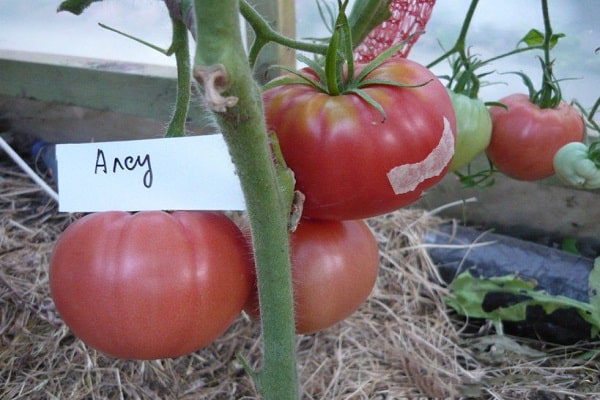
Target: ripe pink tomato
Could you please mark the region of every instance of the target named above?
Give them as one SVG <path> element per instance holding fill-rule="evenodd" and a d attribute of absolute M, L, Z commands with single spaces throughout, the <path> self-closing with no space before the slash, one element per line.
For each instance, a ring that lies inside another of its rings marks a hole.
<path fill-rule="evenodd" d="M 296 332 L 301 333 L 309 333 L 327 328 L 344 319 L 354 312 L 370 294 L 375 283 L 379 265 L 379 255 L 376 241 L 367 224 L 361 220 L 347 221 L 317 220 L 302 219 L 296 231 L 290 234 L 290 248 L 292 268 Z M 249 315 L 255 318 L 259 316 L 257 292 L 251 296 L 245 309 Z"/>
<path fill-rule="evenodd" d="M 554 174 L 553 161 L 554 156 L 561 147 L 568 143 L 582 141 L 584 134 L 584 126 L 582 117 L 576 109 L 565 102 L 561 102 L 556 108 L 543 109 L 531 102 L 528 96 L 524 94 L 513 94 L 498 100 L 506 105 L 508 109 L 498 106 L 489 107 L 492 120 L 492 134 L 490 143 L 486 151 L 489 158 L 501 172 L 512 178 L 527 181 L 543 179 Z"/>
<path fill-rule="evenodd" d="M 115 357 L 133 359 L 151 359 L 177 357 L 197 350 L 212 341 L 226 330 L 241 311 L 251 291 L 253 276 L 251 260 L 246 242 L 237 226 L 222 213 L 177 211 L 170 213 L 159 211 L 149 211 L 133 214 L 122 212 L 104 212 L 87 215 L 71 224 L 58 239 L 51 257 L 49 274 L 51 295 L 59 313 L 74 334 L 90 346 Z"/>
<path fill-rule="evenodd" d="M 456 127 L 454 108 L 445 87 L 427 68 L 413 61 L 398 58 L 386 61 L 368 74 L 366 80 L 386 80 L 413 85 L 425 84 L 417 87 L 400 87 L 376 83 L 366 84 L 361 89 L 383 108 L 387 117 L 353 91 L 334 96 L 323 92 L 311 85 L 298 83 L 280 85 L 266 90 L 263 94 L 267 127 L 276 133 L 285 161 L 294 172 L 298 190 L 305 194 L 304 216 L 316 219 L 346 220 L 367 218 L 395 210 L 417 200 L 423 191 L 438 182 L 444 175 L 453 156 Z M 314 79 L 319 79 L 313 71 L 307 68 L 300 72 Z M 356 75 L 365 67 L 356 65 Z"/>

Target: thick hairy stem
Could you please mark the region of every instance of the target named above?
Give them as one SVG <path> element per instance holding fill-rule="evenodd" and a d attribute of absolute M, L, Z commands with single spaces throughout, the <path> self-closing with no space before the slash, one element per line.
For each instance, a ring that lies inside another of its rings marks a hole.
<path fill-rule="evenodd" d="M 283 400 L 298 398 L 298 383 L 296 367 L 291 272 L 289 258 L 288 225 L 290 205 L 286 199 L 291 198 L 285 192 L 294 188 L 281 188 L 269 144 L 264 121 L 260 91 L 255 83 L 243 48 L 238 18 L 239 0 L 225 0 L 217 2 L 210 0 L 196 0 L 194 4 L 197 39 L 194 72 L 201 85 L 214 85 L 203 89 L 206 94 L 215 98 L 207 100 L 221 105 L 221 99 L 237 99 L 217 108 L 215 115 L 226 141 L 242 185 L 249 217 L 256 263 L 263 336 L 263 369 L 255 377 L 258 388 L 266 399 Z"/>

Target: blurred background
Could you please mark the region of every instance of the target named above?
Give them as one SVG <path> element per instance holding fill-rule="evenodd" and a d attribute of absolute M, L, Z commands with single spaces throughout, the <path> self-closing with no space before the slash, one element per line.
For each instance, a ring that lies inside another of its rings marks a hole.
<path fill-rule="evenodd" d="M 28 0 L 22 1 L 0 0 L 0 50 L 18 50 L 82 56 L 174 66 L 174 59 L 99 27 L 99 22 L 121 30 L 163 47 L 169 44 L 171 27 L 164 3 L 158 0 L 106 0 L 93 4 L 80 16 L 55 12 L 61 0 Z M 577 99 L 585 106 L 589 108 L 600 94 L 600 53 L 594 53 L 600 46 L 600 0 L 579 0 L 575 1 L 550 1 L 550 15 L 555 33 L 563 33 L 567 36 L 560 40 L 552 54 L 556 58 L 555 73 L 558 78 L 566 79 L 562 84 L 565 100 Z M 506 0 L 502 2 L 480 1 L 467 38 L 472 53 L 485 58 L 511 50 L 531 28 L 543 29 L 540 0 Z M 433 60 L 454 43 L 469 5 L 470 0 L 438 0 L 425 33 L 415 45 L 409 57 L 425 65 Z M 297 38 L 327 36 L 327 31 L 320 18 L 315 0 L 296 1 Z M 536 85 L 541 80 L 536 52 L 527 52 L 495 63 L 484 70 L 502 72 L 521 71 L 530 75 Z M 483 88 L 480 94 L 486 100 L 495 100 L 508 93 L 526 90 L 517 76 L 493 74 L 489 80 L 496 84 Z M 433 69 L 436 74 L 443 74 L 449 72 L 446 62 Z"/>

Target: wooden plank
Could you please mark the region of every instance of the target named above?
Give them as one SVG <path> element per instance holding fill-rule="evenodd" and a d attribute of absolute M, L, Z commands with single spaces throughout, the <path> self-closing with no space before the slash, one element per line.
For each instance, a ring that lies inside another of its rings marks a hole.
<path fill-rule="evenodd" d="M 155 137 L 164 135 L 164 129 L 170 118 L 176 94 L 176 69 L 171 67 L 58 55 L 16 51 L 0 50 L 0 113 L 9 119 L 14 130 L 39 136 L 46 140 L 65 142 L 92 140 L 112 140 L 128 138 Z M 206 118 L 199 106 L 191 107 L 188 118 L 190 130 L 194 132 L 202 131 Z"/>
<path fill-rule="evenodd" d="M 176 71 L 174 67 L 151 65 L 67 56 L 16 51 L 0 50 L 0 94 L 14 97 L 56 102 L 101 110 L 107 110 L 168 121 L 176 93 Z M 189 116 L 193 122 L 199 118 L 197 114 Z"/>
<path fill-rule="evenodd" d="M 0 50 L 0 113 L 9 119 L 14 130 L 36 135 L 48 141 L 63 142 L 94 140 L 111 140 L 161 136 L 170 117 L 176 94 L 176 69 L 171 67 L 70 56 L 6 50 Z M 290 37 L 295 37 L 295 2 L 291 0 L 255 0 L 255 6 L 278 31 Z M 264 82 L 277 75 L 280 71 L 267 69 L 274 64 L 295 65 L 295 51 L 272 44 L 263 50 L 257 63 L 257 81 Z M 188 128 L 193 132 L 206 132 L 206 116 L 196 103 L 190 110 Z"/>

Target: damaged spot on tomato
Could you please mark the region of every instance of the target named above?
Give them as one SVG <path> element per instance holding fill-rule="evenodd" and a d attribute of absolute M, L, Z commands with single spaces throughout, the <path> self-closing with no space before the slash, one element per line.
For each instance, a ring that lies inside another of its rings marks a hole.
<path fill-rule="evenodd" d="M 419 184 L 444 172 L 452 159 L 454 152 L 454 147 L 455 139 L 448 119 L 444 116 L 443 120 L 444 126 L 441 138 L 437 145 L 426 158 L 419 162 L 397 166 L 390 170 L 387 174 L 388 179 L 393 190 L 396 195 L 407 193 L 415 190 Z"/>

